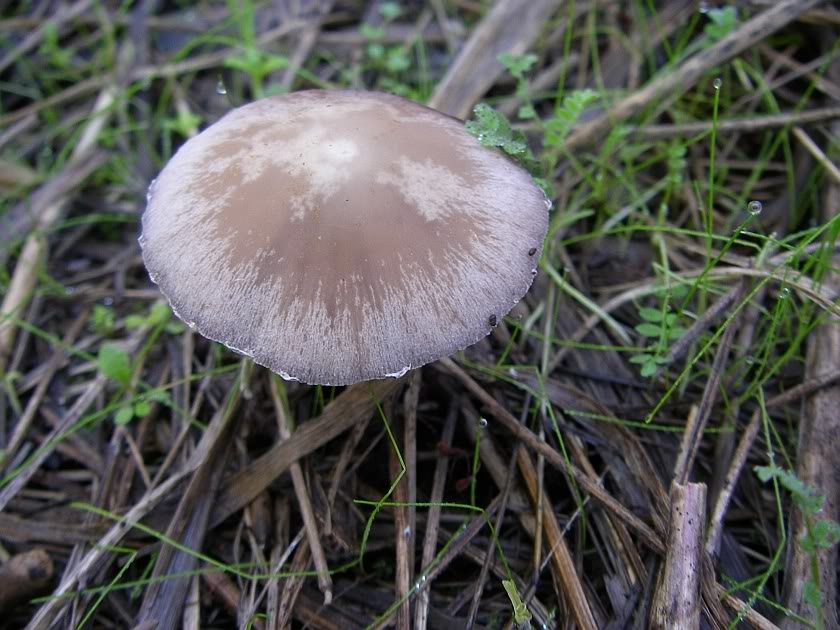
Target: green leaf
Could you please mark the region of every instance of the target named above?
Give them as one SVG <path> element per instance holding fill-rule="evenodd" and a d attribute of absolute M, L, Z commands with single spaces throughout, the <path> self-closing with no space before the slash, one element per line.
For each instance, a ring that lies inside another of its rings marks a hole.
<path fill-rule="evenodd" d="M 154 326 L 168 322 L 172 315 L 170 308 L 165 304 L 161 302 L 157 302 L 151 307 L 149 315 L 147 319 L 147 324 Z"/>
<path fill-rule="evenodd" d="M 684 284 L 676 284 L 671 287 L 670 290 L 671 295 L 676 298 L 681 298 L 686 296 L 689 290 L 688 286 Z"/>
<path fill-rule="evenodd" d="M 149 414 L 151 410 L 151 406 L 149 402 L 145 400 L 142 400 L 135 403 L 133 410 L 135 416 L 139 418 L 143 418 Z"/>
<path fill-rule="evenodd" d="M 650 355 L 646 354 L 639 354 L 634 356 L 629 359 L 630 363 L 637 364 L 643 364 L 651 361 L 654 358 Z"/>
<path fill-rule="evenodd" d="M 382 44 L 376 43 L 372 43 L 367 46 L 367 54 L 371 59 L 378 60 L 383 58 L 385 54 L 385 48 Z"/>
<path fill-rule="evenodd" d="M 124 322 L 126 329 L 131 330 L 138 329 L 142 327 L 146 324 L 146 317 L 139 315 L 130 315 L 125 318 Z"/>
<path fill-rule="evenodd" d="M 793 472 L 779 467 L 774 464 L 769 466 L 756 466 L 754 470 L 759 479 L 764 482 L 775 479 L 790 493 L 795 503 L 805 514 L 813 515 L 821 510 L 825 500 L 823 496 L 819 495 L 800 480 L 796 476 Z"/>
<path fill-rule="evenodd" d="M 164 326 L 164 330 L 168 333 L 174 335 L 181 334 L 186 330 L 186 326 L 183 322 L 179 321 L 170 321 Z"/>
<path fill-rule="evenodd" d="M 545 139 L 546 146 L 551 147 L 560 146 L 574 125 L 583 113 L 588 105 L 598 98 L 598 94 L 592 90 L 586 89 L 573 92 L 564 98 L 561 104 L 556 107 L 552 118 L 545 123 L 546 134 Z"/>
<path fill-rule="evenodd" d="M 171 396 L 165 391 L 157 390 L 159 391 L 154 391 L 147 395 L 150 401 L 155 401 L 163 404 L 171 406 L 172 402 Z"/>
<path fill-rule="evenodd" d="M 524 133 L 518 130 L 514 130 L 505 116 L 484 103 L 480 103 L 473 109 L 474 119 L 465 122 L 465 129 L 479 140 L 483 146 L 500 149 L 512 157 L 534 177 L 535 181 L 546 193 L 547 197 L 551 198 L 552 194 L 551 187 L 544 178 L 543 165 L 535 157 L 528 146 Z"/>
<path fill-rule="evenodd" d="M 714 43 L 724 38 L 736 29 L 738 24 L 737 13 L 737 9 L 732 6 L 728 6 L 720 9 L 711 9 L 706 14 L 710 21 L 704 29 L 705 33 Z"/>
<path fill-rule="evenodd" d="M 678 339 L 682 337 L 686 333 L 686 329 L 678 326 L 668 329 L 668 339 L 673 341 Z"/>
<path fill-rule="evenodd" d="M 191 132 L 196 131 L 202 120 L 200 116 L 188 111 L 179 111 L 175 118 L 168 118 L 163 121 L 163 126 L 186 138 Z"/>
<path fill-rule="evenodd" d="M 816 548 L 828 549 L 832 547 L 840 541 L 840 525 L 829 519 L 822 519 L 815 522 L 810 534 Z"/>
<path fill-rule="evenodd" d="M 655 375 L 657 370 L 657 365 L 655 361 L 651 361 L 643 365 L 640 371 L 640 376 L 647 378 L 651 377 Z"/>
<path fill-rule="evenodd" d="M 642 319 L 648 322 L 661 322 L 663 319 L 663 314 L 660 309 L 648 308 L 644 307 L 639 309 L 639 314 Z"/>
<path fill-rule="evenodd" d="M 662 330 L 660 326 L 656 324 L 650 323 L 643 323 L 636 326 L 635 330 L 645 337 L 656 338 L 660 337 Z"/>
<path fill-rule="evenodd" d="M 387 69 L 392 72 L 402 72 L 408 69 L 411 64 L 411 60 L 403 51 L 401 47 L 393 47 L 388 50 L 385 64 Z"/>
<path fill-rule="evenodd" d="M 465 125 L 466 130 L 476 137 L 483 146 L 501 149 L 510 155 L 533 159 L 522 132 L 514 130 L 505 116 L 486 104 L 480 103 L 474 109 L 475 120 L 468 121 Z"/>
<path fill-rule="evenodd" d="M 400 16 L 402 12 L 402 10 L 398 2 L 384 2 L 379 8 L 379 13 L 385 20 L 389 22 L 394 20 Z"/>
<path fill-rule="evenodd" d="M 503 53 L 497 56 L 497 60 L 503 65 L 514 78 L 522 79 L 524 75 L 538 59 L 536 55 L 528 54 L 518 56 L 508 53 Z"/>
<path fill-rule="evenodd" d="M 537 117 L 536 111 L 532 105 L 527 104 L 520 107 L 517 114 L 520 119 L 533 119 Z"/>
<path fill-rule="evenodd" d="M 114 418 L 114 422 L 119 425 L 124 425 L 128 423 L 133 419 L 134 415 L 134 409 L 130 406 L 124 406 L 119 408 L 115 414 Z"/>
<path fill-rule="evenodd" d="M 115 323 L 115 316 L 113 308 L 102 305 L 94 305 L 91 320 L 91 327 L 97 334 L 106 335 L 114 331 Z"/>
<path fill-rule="evenodd" d="M 128 385 L 131 378 L 131 373 L 130 358 L 127 352 L 112 344 L 106 344 L 100 347 L 98 358 L 98 365 L 101 373 L 123 385 Z"/>
<path fill-rule="evenodd" d="M 504 116 L 485 103 L 480 103 L 472 110 L 476 120 L 469 121 L 465 124 L 466 130 L 479 139 L 482 145 L 490 147 L 499 147 L 512 139 L 512 130 L 508 121 Z"/>

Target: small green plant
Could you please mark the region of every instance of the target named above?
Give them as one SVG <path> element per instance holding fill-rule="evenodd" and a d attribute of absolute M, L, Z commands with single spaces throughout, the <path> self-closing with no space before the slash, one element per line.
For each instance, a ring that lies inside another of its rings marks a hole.
<path fill-rule="evenodd" d="M 290 61 L 285 56 L 265 52 L 258 47 L 255 29 L 255 22 L 254 7 L 251 0 L 246 0 L 240 3 L 229 0 L 228 5 L 232 15 L 236 16 L 240 34 L 241 50 L 239 54 L 227 57 L 224 62 L 225 67 L 239 70 L 248 75 L 253 98 L 260 98 L 265 95 L 263 85 L 267 76 L 276 71 L 288 67 Z"/>
<path fill-rule="evenodd" d="M 519 108 L 518 117 L 526 119 L 533 119 L 539 124 L 543 137 L 544 154 L 541 160 L 536 158 L 530 149 L 523 132 L 513 128 L 506 117 L 485 103 L 478 104 L 473 111 L 474 118 L 466 123 L 467 130 L 479 139 L 483 146 L 501 149 L 529 171 L 537 184 L 544 190 L 549 198 L 553 197 L 552 187 L 544 174 L 553 172 L 563 152 L 563 142 L 588 106 L 599 98 L 598 93 L 587 89 L 570 93 L 557 104 L 548 120 L 540 119 L 532 102 L 525 75 L 537 60 L 536 56 L 528 54 L 519 56 L 504 53 L 498 56 L 499 61 L 517 81 L 516 95 L 526 103 Z"/>
<path fill-rule="evenodd" d="M 636 326 L 635 330 L 644 337 L 655 341 L 645 352 L 634 356 L 630 359 L 631 363 L 640 364 L 640 376 L 647 378 L 654 376 L 657 372 L 660 366 L 668 363 L 669 359 L 666 355 L 670 342 L 677 340 L 685 334 L 686 329 L 679 324 L 680 318 L 677 313 L 669 312 L 667 300 L 662 303 L 661 308 L 655 308 L 643 307 L 639 309 L 639 315 L 643 322 Z"/>
<path fill-rule="evenodd" d="M 66 48 L 62 46 L 59 40 L 58 29 L 54 23 L 48 22 L 44 27 L 42 44 L 39 49 L 39 53 L 48 59 L 50 64 L 58 69 L 63 70 L 71 69 L 73 65 L 72 52 Z"/>
<path fill-rule="evenodd" d="M 102 335 L 109 335 L 114 331 L 116 318 L 113 308 L 105 305 L 98 304 L 93 307 L 91 315 L 90 326 L 95 333 Z"/>
<path fill-rule="evenodd" d="M 131 378 L 131 363 L 129 354 L 125 350 L 114 344 L 104 344 L 99 348 L 98 359 L 98 368 L 101 373 L 112 380 L 125 387 L 129 385 Z"/>
<path fill-rule="evenodd" d="M 383 21 L 382 25 L 373 25 L 369 23 L 363 23 L 359 28 L 360 33 L 367 41 L 365 49 L 367 68 L 377 71 L 383 75 L 378 78 L 379 88 L 388 92 L 404 96 L 412 96 L 412 89 L 403 79 L 404 73 L 412 67 L 412 58 L 404 44 L 385 46 L 384 41 L 387 26 L 402 14 L 402 9 L 397 2 L 385 2 L 379 8 L 379 13 Z"/>
<path fill-rule="evenodd" d="M 479 103 L 473 110 L 474 118 L 465 124 L 467 131 L 476 137 L 483 146 L 500 149 L 515 160 L 531 174 L 537 184 L 549 195 L 551 191 L 548 183 L 543 177 L 543 169 L 541 164 L 529 147 L 523 132 L 513 129 L 510 123 L 505 116 L 485 103 Z"/>
<path fill-rule="evenodd" d="M 840 542 L 840 525 L 832 520 L 825 518 L 817 518 L 825 502 L 825 497 L 801 481 L 793 472 L 772 464 L 768 466 L 758 466 L 753 469 L 762 482 L 775 481 L 787 491 L 802 514 L 805 525 L 806 532 L 797 542 L 811 558 L 812 578 L 805 585 L 804 594 L 809 605 L 818 612 L 817 627 L 823 628 L 821 602 L 819 587 L 819 573 L 816 556 L 818 550 L 831 548 Z"/>
<path fill-rule="evenodd" d="M 545 147 L 559 149 L 574 126 L 580 118 L 588 106 L 595 102 L 599 97 L 598 93 L 589 89 L 570 92 L 555 108 L 551 117 L 544 123 L 545 133 Z"/>
<path fill-rule="evenodd" d="M 202 119 L 200 116 L 191 112 L 181 110 L 173 117 L 164 118 L 161 123 L 163 154 L 167 156 L 172 155 L 173 135 L 177 135 L 183 138 L 187 138 L 192 133 L 197 131 Z"/>
<path fill-rule="evenodd" d="M 538 59 L 536 55 L 530 54 L 516 56 L 509 53 L 503 53 L 498 56 L 499 61 L 517 81 L 516 96 L 526 103 L 519 108 L 518 117 L 522 119 L 532 119 L 537 117 L 535 109 L 533 105 L 525 75 Z"/>
<path fill-rule="evenodd" d="M 515 584 L 513 580 L 503 580 L 502 584 L 510 600 L 513 607 L 514 621 L 518 627 L 530 627 L 530 623 L 532 616 L 526 605 L 522 602 Z"/>
<path fill-rule="evenodd" d="M 170 334 L 179 334 L 185 330 L 185 326 L 181 321 L 172 319 L 172 313 L 169 307 L 161 302 L 157 302 L 152 306 L 147 314 L 138 314 L 130 315 L 125 318 L 125 327 L 130 330 L 138 329 L 144 327 L 151 327 L 162 326 L 164 331 Z"/>
<path fill-rule="evenodd" d="M 734 6 L 708 10 L 706 14 L 710 21 L 704 28 L 704 32 L 712 43 L 716 42 L 724 38 L 736 29 L 738 25 L 737 10 Z"/>

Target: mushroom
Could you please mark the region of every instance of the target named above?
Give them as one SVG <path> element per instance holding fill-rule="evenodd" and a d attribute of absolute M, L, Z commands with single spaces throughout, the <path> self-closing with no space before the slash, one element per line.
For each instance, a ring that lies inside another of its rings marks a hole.
<path fill-rule="evenodd" d="M 528 173 L 466 132 L 461 121 L 399 97 L 379 93 L 344 91 L 305 91 L 267 98 L 236 108 L 180 148 L 149 188 L 140 241 L 147 270 L 178 316 L 205 336 L 220 342 L 287 378 L 313 384 L 340 385 L 401 374 L 462 349 L 483 338 L 530 288 L 547 228 L 549 202 Z"/>

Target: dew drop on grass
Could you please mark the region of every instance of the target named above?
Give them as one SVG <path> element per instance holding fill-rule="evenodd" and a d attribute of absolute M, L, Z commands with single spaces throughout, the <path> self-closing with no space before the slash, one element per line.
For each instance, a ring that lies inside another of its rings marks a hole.
<path fill-rule="evenodd" d="M 779 299 L 783 299 L 781 300 L 787 299 L 790 295 L 790 289 L 786 287 L 783 287 L 779 292 Z"/>
<path fill-rule="evenodd" d="M 751 215 L 756 216 L 760 214 L 763 208 L 762 204 L 759 200 L 754 200 L 749 202 L 748 207 L 748 211 Z"/>
<path fill-rule="evenodd" d="M 227 94 L 227 90 L 225 84 L 224 86 L 224 82 L 220 79 L 217 83 L 216 88 L 216 93 L 222 95 L 223 95 Z"/>
<path fill-rule="evenodd" d="M 479 421 L 479 427 L 483 429 L 487 427 L 488 423 L 489 422 L 485 419 L 487 418 L 480 418 Z"/>
<path fill-rule="evenodd" d="M 721 89 L 722 83 L 722 79 L 718 77 L 714 79 L 713 83 L 713 87 L 717 90 Z"/>

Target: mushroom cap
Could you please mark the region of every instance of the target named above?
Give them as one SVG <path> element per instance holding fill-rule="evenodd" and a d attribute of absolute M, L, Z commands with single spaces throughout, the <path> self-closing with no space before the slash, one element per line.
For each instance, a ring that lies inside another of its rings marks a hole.
<path fill-rule="evenodd" d="M 250 357 L 284 377 L 308 383 L 337 385 L 401 374 L 476 343 L 525 295 L 533 280 L 547 228 L 549 202 L 527 173 L 498 152 L 485 148 L 463 128 L 463 122 L 400 97 L 378 93 L 343 91 L 305 91 L 263 99 L 233 110 L 182 146 L 149 188 L 140 241 L 147 269 L 179 317 L 204 335 Z"/>

